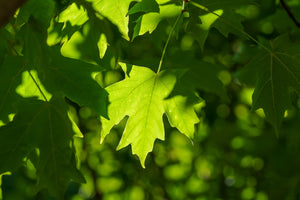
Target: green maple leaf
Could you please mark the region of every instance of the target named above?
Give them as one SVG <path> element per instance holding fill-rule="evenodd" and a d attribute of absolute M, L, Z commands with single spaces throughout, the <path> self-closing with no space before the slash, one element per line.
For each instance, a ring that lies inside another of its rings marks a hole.
<path fill-rule="evenodd" d="M 107 96 L 107 92 L 102 88 L 98 85 L 96 81 L 92 79 L 91 74 L 100 70 L 97 66 L 77 60 L 63 57 L 59 55 L 57 55 L 54 60 L 50 63 L 48 67 L 40 69 L 40 75 L 41 79 L 49 91 L 54 94 L 60 92 L 65 96 L 76 102 L 80 105 L 84 105 L 89 107 L 93 109 L 103 116 L 107 116 L 106 109 Z"/>
<path fill-rule="evenodd" d="M 185 66 L 186 72 L 183 73 L 183 74 L 179 81 L 177 81 L 175 88 L 180 87 L 185 87 L 185 89 L 180 89 L 182 90 L 191 92 L 196 90 L 196 89 L 211 93 L 217 95 L 224 101 L 229 101 L 229 99 L 226 93 L 226 91 L 223 84 L 222 83 L 218 78 L 218 73 L 224 69 L 220 66 L 213 64 L 201 61 L 187 61 L 186 65 L 190 66 L 187 69 Z M 178 95 L 178 91 L 174 90 L 174 93 L 175 91 Z"/>
<path fill-rule="evenodd" d="M 106 110 L 107 92 L 98 85 L 96 81 L 92 79 L 91 75 L 93 72 L 102 71 L 101 67 L 81 61 L 61 56 L 59 50 L 55 48 L 50 48 L 46 43 L 45 30 L 39 30 L 39 27 L 33 22 L 28 22 L 24 28 L 24 40 L 26 41 L 24 45 L 24 55 L 21 59 L 28 58 L 28 68 L 36 71 L 41 81 L 49 92 L 53 94 L 57 94 L 59 93 L 67 97 L 82 106 L 87 106 L 95 110 L 101 115 L 106 116 Z"/>
<path fill-rule="evenodd" d="M 190 93 L 194 93 L 194 91 L 199 90 L 214 94 L 220 97 L 223 101 L 228 102 L 229 98 L 227 94 L 223 84 L 218 77 L 219 73 L 227 69 L 224 66 L 207 62 L 193 58 L 195 57 L 189 53 L 183 53 L 180 51 L 176 53 L 167 57 L 165 61 L 165 69 L 180 69 L 181 73 L 178 77 L 178 79 L 172 92 L 170 96 L 172 96 L 183 92 L 187 92 L 186 96 L 192 97 L 192 95 L 187 95 Z"/>
<path fill-rule="evenodd" d="M 181 11 L 181 6 L 180 6 L 173 4 L 164 4 L 167 2 L 163 1 L 158 1 L 159 4 L 160 2 L 159 8 L 160 12 L 158 13 L 155 12 L 147 13 L 141 16 L 136 20 L 136 24 L 134 28 L 133 39 L 138 36 L 144 34 L 148 32 L 151 34 L 156 28 L 161 21 L 165 19 L 174 17 L 179 15 Z"/>
<path fill-rule="evenodd" d="M 29 21 L 30 16 L 32 16 L 41 23 L 39 24 L 43 26 L 48 26 L 52 17 L 52 15 L 54 11 L 55 6 L 55 2 L 52 0 L 45 0 L 41 1 L 37 0 L 29 0 L 20 10 L 18 14 L 17 21 L 15 22 L 20 25 Z"/>
<path fill-rule="evenodd" d="M 64 23 L 64 27 L 63 31 L 69 35 L 68 38 L 64 37 L 64 43 L 61 49 L 61 52 L 64 56 L 77 59 L 82 59 L 90 61 L 94 61 L 101 64 L 101 58 L 105 55 L 108 45 L 110 45 L 112 49 L 117 52 L 119 50 L 117 42 L 122 38 L 117 26 L 113 25 L 110 21 L 102 16 L 99 16 L 99 12 L 92 7 L 92 3 L 88 2 L 81 1 L 72 4 L 63 11 L 59 16 L 59 22 Z M 52 37 L 51 39 L 55 41 L 55 36 L 63 34 L 57 30 L 56 33 L 51 35 Z M 73 34 L 69 34 L 71 31 Z M 76 30 L 72 32 L 72 30 Z"/>
<path fill-rule="evenodd" d="M 69 21 L 72 26 L 80 26 L 87 22 L 89 18 L 88 17 L 87 11 L 82 7 L 84 6 L 77 5 L 74 3 L 70 4 L 65 10 L 60 13 L 59 16 L 58 22 L 64 22 Z"/>
<path fill-rule="evenodd" d="M 242 22 L 244 18 L 240 15 L 235 12 L 235 9 L 239 8 L 246 5 L 254 4 L 256 2 L 253 0 L 204 0 L 200 3 L 212 11 L 218 10 L 222 10 L 222 14 L 220 15 L 227 21 L 221 20 L 217 20 L 212 26 L 218 29 L 223 35 L 227 37 L 229 33 L 234 33 L 240 35 L 240 34 L 241 33 L 234 28 L 232 26 L 240 28 L 238 29 L 243 29 L 243 27 L 241 23 Z M 229 21 L 231 25 L 228 24 Z"/>
<path fill-rule="evenodd" d="M 203 0 L 199 1 L 199 5 L 203 6 L 211 11 L 212 13 L 199 9 L 197 10 L 193 8 L 190 12 L 191 14 L 191 20 L 190 24 L 189 29 L 196 38 L 200 45 L 202 49 L 209 33 L 209 30 L 214 27 L 222 34 L 226 37 L 228 37 L 228 34 L 231 33 L 244 37 L 244 35 L 242 35 L 240 30 L 243 30 L 242 21 L 244 20 L 243 16 L 242 16 L 235 12 L 235 9 L 239 8 L 242 6 L 250 5 L 256 2 L 253 0 Z M 201 23 L 194 23 L 200 19 Z"/>
<path fill-rule="evenodd" d="M 142 1 L 135 4 L 128 12 L 128 14 L 132 14 L 140 12 L 146 12 L 144 13 L 155 12 L 159 12 L 159 7 L 158 3 L 154 0 L 142 0 Z"/>
<path fill-rule="evenodd" d="M 176 82 L 176 75 L 170 71 L 163 71 L 157 74 L 148 68 L 136 66 L 132 66 L 131 70 L 129 73 L 126 65 L 122 65 L 125 72 L 129 74 L 125 79 L 106 88 L 109 94 L 109 99 L 110 103 L 108 107 L 108 112 L 109 120 L 101 118 L 102 124 L 101 141 L 103 141 L 106 135 L 108 135 L 112 127 L 120 122 L 125 116 L 129 116 L 124 132 L 118 147 L 120 149 L 130 144 L 131 144 L 133 154 L 137 154 L 139 157 L 143 167 L 147 154 L 152 150 L 155 139 L 158 139 L 164 140 L 164 127 L 162 117 L 165 112 L 169 120 L 170 124 L 189 137 L 192 137 L 194 132 L 194 124 L 199 122 L 192 106 L 187 103 L 187 98 L 180 96 L 176 96 L 166 99 L 171 92 Z"/>
<path fill-rule="evenodd" d="M 95 19 L 89 21 L 81 26 L 80 30 L 76 31 L 67 41 L 64 41 L 62 48 L 61 46 L 61 51 L 62 55 L 70 58 L 79 59 L 90 61 L 95 61 L 97 64 L 102 62 L 101 58 L 103 58 L 109 45 L 116 45 L 116 41 L 120 39 L 121 35 L 116 31 L 114 31 L 114 27 L 106 21 L 97 19 L 93 18 Z M 112 47 L 113 50 L 116 50 L 115 47 Z"/>
<path fill-rule="evenodd" d="M 192 32 L 191 33 L 198 42 L 199 43 L 202 50 L 204 49 L 204 45 L 209 33 L 210 28 L 211 28 L 213 23 L 218 19 L 218 16 L 215 15 L 211 13 L 209 13 L 199 16 L 199 12 L 197 9 L 196 13 L 198 14 L 193 14 L 193 12 L 190 12 L 191 16 L 191 18 L 189 22 L 188 31 L 188 32 Z M 224 12 L 221 10 L 220 10 L 213 11 L 217 14 L 220 15 Z"/>
<path fill-rule="evenodd" d="M 289 88 L 293 88 L 300 95 L 300 45 L 298 45 L 291 43 L 288 36 L 284 35 L 277 38 L 270 44 L 270 51 L 262 51 L 247 64 L 241 73 L 239 77 L 247 77 L 254 73 L 257 73 L 257 78 L 255 90 L 253 94 L 253 109 L 263 108 L 267 120 L 274 126 L 276 131 L 278 132 L 281 123 L 285 112 L 291 105 L 289 90 Z"/>
<path fill-rule="evenodd" d="M 4 126 L 0 127 L 0 173 L 8 171 L 13 171 L 21 165 L 26 157 L 31 159 L 37 170 L 38 178 L 38 186 L 40 189 L 45 188 L 54 196 L 59 199 L 63 199 L 64 192 L 70 180 L 71 180 L 81 183 L 85 180 L 76 168 L 75 156 L 72 141 L 73 134 L 71 122 L 68 117 L 65 102 L 59 98 L 54 98 L 49 102 L 37 101 L 32 101 L 24 106 L 16 115 L 13 121 Z M 38 153 L 36 153 L 36 149 L 38 149 Z M 34 153 L 36 158 L 33 157 Z"/>
<path fill-rule="evenodd" d="M 35 97 L 40 100 L 44 101 L 46 96 L 47 99 L 51 99 L 52 95 L 45 89 L 38 76 L 36 71 L 32 70 L 33 71 L 24 71 L 22 74 L 22 83 L 16 88 L 15 89 L 16 93 L 25 98 Z M 36 84 L 38 84 L 43 93 L 42 95 Z M 45 96 L 45 97 L 43 96 L 44 94 Z"/>
<path fill-rule="evenodd" d="M 102 15 L 106 17 L 114 24 L 118 27 L 120 31 L 126 39 L 129 39 L 128 34 L 129 28 L 128 30 L 129 18 L 127 15 L 130 3 L 134 0 L 87 0 L 93 4 L 94 9 Z"/>

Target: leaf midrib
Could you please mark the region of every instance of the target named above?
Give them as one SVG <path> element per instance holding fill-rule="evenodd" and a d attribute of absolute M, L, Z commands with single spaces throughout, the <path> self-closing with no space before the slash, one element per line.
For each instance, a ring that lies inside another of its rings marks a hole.
<path fill-rule="evenodd" d="M 48 107 L 48 114 L 49 130 L 49 134 L 51 146 L 51 149 L 52 159 L 54 167 L 54 171 L 56 175 L 54 178 L 55 180 L 56 188 L 59 188 L 59 182 L 57 177 L 58 177 L 61 175 L 58 173 L 57 166 L 56 158 L 55 149 L 54 137 L 53 128 L 51 115 L 51 111 Z"/>
<path fill-rule="evenodd" d="M 150 110 L 150 106 L 152 103 L 153 94 L 157 83 L 157 77 L 159 76 L 155 75 L 154 80 L 154 82 L 152 86 L 152 90 L 151 90 L 149 102 L 146 113 L 146 118 L 144 126 L 144 129 L 148 130 L 147 129 L 148 121 Z"/>

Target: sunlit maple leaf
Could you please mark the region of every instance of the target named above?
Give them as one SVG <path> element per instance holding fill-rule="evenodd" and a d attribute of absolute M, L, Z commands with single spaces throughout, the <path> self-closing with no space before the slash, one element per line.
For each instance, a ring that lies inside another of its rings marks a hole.
<path fill-rule="evenodd" d="M 102 141 L 109 133 L 112 127 L 120 122 L 125 116 L 129 116 L 123 135 L 117 149 L 125 147 L 131 143 L 133 153 L 138 155 L 143 166 L 147 155 L 153 148 L 154 140 L 159 139 L 164 140 L 164 134 L 163 115 L 165 112 L 171 125 L 175 127 L 181 132 L 189 137 L 193 137 L 194 131 L 194 124 L 199 122 L 199 120 L 193 109 L 193 106 L 188 104 L 187 98 L 178 95 L 168 99 L 166 99 L 171 92 L 176 82 L 176 75 L 170 71 L 162 71 L 157 74 L 148 68 L 136 66 L 132 66 L 131 70 L 124 80 L 114 84 L 106 88 L 109 94 L 109 99 L 110 103 L 108 107 L 108 114 L 109 120 L 101 117 L 102 125 Z M 126 65 L 123 65 L 123 69 L 127 74 L 127 69 Z"/>

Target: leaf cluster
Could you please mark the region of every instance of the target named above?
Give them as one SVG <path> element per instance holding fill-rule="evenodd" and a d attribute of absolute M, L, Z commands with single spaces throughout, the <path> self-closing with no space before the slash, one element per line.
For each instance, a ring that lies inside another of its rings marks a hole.
<path fill-rule="evenodd" d="M 229 105 L 233 102 L 238 88 L 253 87 L 252 104 L 252 111 L 262 108 L 263 116 L 273 127 L 278 136 L 287 112 L 295 107 L 300 91 L 300 51 L 299 30 L 288 16 L 292 13 L 299 13 L 299 0 L 289 4 L 290 12 L 286 14 L 280 3 L 269 5 L 269 1 L 239 0 L 194 0 L 188 1 L 156 0 L 78 0 L 70 1 L 46 0 L 42 1 L 30 0 L 23 5 L 0 31 L 0 174 L 7 172 L 14 172 L 31 161 L 37 173 L 36 193 L 46 188 L 52 197 L 63 200 L 65 191 L 70 181 L 84 183 L 85 179 L 78 169 L 81 158 L 77 155 L 78 147 L 74 142 L 79 137 L 85 137 L 85 132 L 71 115 L 72 105 L 79 109 L 85 107 L 92 110 L 101 126 L 98 130 L 101 144 L 119 123 L 125 122 L 117 149 L 131 145 L 132 153 L 137 155 L 144 168 L 147 155 L 152 151 L 156 139 L 164 140 L 166 127 L 170 126 L 193 141 L 197 136 L 199 123 L 209 119 L 211 99 L 217 99 L 218 104 Z M 227 117 L 226 112 L 221 112 L 220 117 Z"/>

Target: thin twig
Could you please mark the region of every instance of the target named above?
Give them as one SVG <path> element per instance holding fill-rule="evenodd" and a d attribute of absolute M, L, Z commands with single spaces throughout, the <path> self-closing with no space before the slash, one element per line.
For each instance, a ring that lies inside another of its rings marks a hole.
<path fill-rule="evenodd" d="M 182 11 L 181 13 L 177 18 L 170 32 L 167 40 L 164 46 L 164 47 L 161 58 L 159 64 L 157 72 L 157 75 L 160 71 L 162 66 L 163 60 L 165 56 L 166 50 L 169 43 L 171 37 L 181 17 L 183 13 Z"/>
<path fill-rule="evenodd" d="M 288 7 L 284 1 L 285 0 L 280 0 L 281 3 L 283 7 L 289 16 L 298 28 L 300 28 L 300 24 L 295 17 Z"/>

